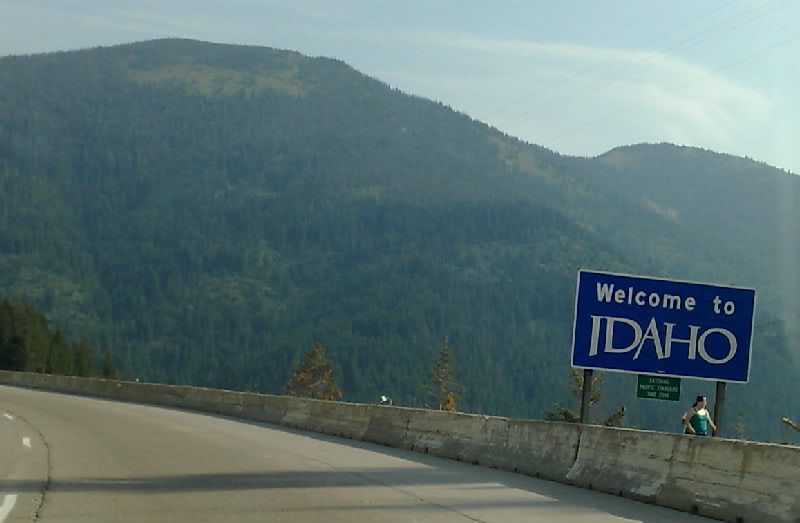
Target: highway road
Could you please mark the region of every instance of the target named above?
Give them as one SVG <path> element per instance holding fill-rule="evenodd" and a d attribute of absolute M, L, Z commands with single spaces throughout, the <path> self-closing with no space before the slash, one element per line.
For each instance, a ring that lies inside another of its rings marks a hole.
<path fill-rule="evenodd" d="M 191 412 L 0 386 L 0 522 L 88 523 L 137 522 L 160 523 L 242 523 L 255 522 L 288 523 L 386 522 L 467 523 L 568 523 L 700 523 L 706 519 L 621 498 L 515 474 L 366 443 L 295 431 L 280 427 Z"/>

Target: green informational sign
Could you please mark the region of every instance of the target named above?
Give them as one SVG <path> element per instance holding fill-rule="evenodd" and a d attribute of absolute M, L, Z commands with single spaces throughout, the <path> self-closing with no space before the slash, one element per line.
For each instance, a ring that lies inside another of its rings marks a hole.
<path fill-rule="evenodd" d="M 680 378 L 653 376 L 647 375 L 638 375 L 637 394 L 638 398 L 678 401 L 680 400 L 681 381 Z"/>

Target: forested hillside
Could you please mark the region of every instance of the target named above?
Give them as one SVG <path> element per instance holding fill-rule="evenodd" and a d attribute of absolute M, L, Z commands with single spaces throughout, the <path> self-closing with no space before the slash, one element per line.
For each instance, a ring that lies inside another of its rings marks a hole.
<path fill-rule="evenodd" d="M 43 307 L 51 321 L 73 333 L 88 333 L 100 351 L 110 351 L 124 375 L 149 380 L 281 393 L 294 365 L 313 343 L 322 343 L 335 364 L 344 401 L 372 401 L 385 392 L 399 404 L 416 405 L 442 337 L 448 335 L 464 392 L 461 410 L 539 418 L 554 402 L 569 403 L 568 368 L 576 270 L 581 267 L 758 286 L 761 330 L 757 332 L 752 384 L 732 389 L 734 408 L 747 411 L 749 426 L 765 439 L 781 436 L 767 421 L 779 414 L 759 407 L 775 389 L 794 384 L 786 318 L 792 296 L 791 261 L 797 261 L 795 177 L 744 159 L 664 145 L 621 148 L 594 160 L 571 158 L 510 138 L 439 103 L 408 96 L 333 60 L 262 48 L 217 45 L 183 40 L 161 40 L 108 48 L 0 59 L 0 291 Z M 654 428 L 673 428 L 676 405 L 638 404 L 625 377 L 607 378 L 605 409 L 627 405 L 631 422 Z"/>
<path fill-rule="evenodd" d="M 69 340 L 59 328 L 52 329 L 44 315 L 29 304 L 23 304 L 13 299 L 3 299 L 0 303 L 0 369 L 7 370 L 87 377 L 96 376 L 99 362 L 93 349 L 85 338 L 76 343 Z M 101 375 L 108 378 L 115 377 L 116 373 L 111 359 L 107 353 L 101 368 Z"/>

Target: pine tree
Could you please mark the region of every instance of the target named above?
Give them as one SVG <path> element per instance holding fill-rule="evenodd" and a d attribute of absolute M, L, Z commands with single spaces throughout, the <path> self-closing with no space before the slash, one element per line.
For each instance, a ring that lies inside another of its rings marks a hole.
<path fill-rule="evenodd" d="M 736 439 L 745 439 L 745 430 L 746 426 L 745 421 L 745 412 L 742 410 L 738 410 L 736 418 L 736 423 L 734 424 L 733 431 Z"/>
<path fill-rule="evenodd" d="M 47 365 L 47 374 L 72 375 L 74 361 L 70 356 L 68 343 L 61 329 L 57 329 L 51 338 L 48 352 Z"/>
<path fill-rule="evenodd" d="M 603 378 L 601 374 L 593 372 L 591 382 L 591 390 L 589 400 L 589 408 L 593 407 L 599 404 L 602 399 L 603 393 Z M 570 390 L 580 404 L 584 381 L 584 374 L 582 369 L 570 368 Z"/>
<path fill-rule="evenodd" d="M 559 404 L 555 404 L 552 410 L 545 412 L 545 420 L 550 421 L 560 421 L 574 423 L 579 422 L 579 415 L 573 410 L 569 408 L 560 406 Z"/>
<path fill-rule="evenodd" d="M 114 366 L 112 357 L 110 353 L 106 352 L 102 367 L 102 377 L 109 379 L 117 379 L 117 372 Z"/>
<path fill-rule="evenodd" d="M 4 343 L 0 339 L 0 369 L 15 371 L 22 371 L 25 367 L 27 356 L 24 340 L 20 336 L 15 336 Z"/>
<path fill-rule="evenodd" d="M 70 342 L 61 329 L 51 330 L 44 315 L 33 306 L 24 304 L 14 298 L 0 300 L 0 368 L 11 370 L 64 375 L 90 376 L 94 374 L 92 348 L 84 339 L 78 346 Z"/>
<path fill-rule="evenodd" d="M 545 419 L 549 421 L 562 421 L 574 423 L 578 422 L 580 418 L 576 410 L 561 405 L 557 403 L 553 405 L 553 409 L 545 412 Z M 584 380 L 584 375 L 582 369 L 570 368 L 569 373 L 569 387 L 570 391 L 580 405 Z M 593 407 L 600 403 L 603 393 L 602 383 L 603 385 L 602 375 L 593 372 L 588 408 Z M 616 423 L 622 421 L 609 418 L 608 421 Z"/>
<path fill-rule="evenodd" d="M 82 340 L 74 349 L 74 371 L 76 376 L 85 377 L 94 376 L 95 372 L 94 363 L 94 357 L 92 348 L 86 340 Z"/>
<path fill-rule="evenodd" d="M 434 361 L 430 376 L 431 385 L 426 385 L 422 388 L 427 394 L 431 400 L 435 400 L 439 410 L 455 411 L 463 388 L 456 379 L 453 364 L 453 351 L 448 339 L 448 337 L 444 337 L 442 343 L 437 359 Z"/>
<path fill-rule="evenodd" d="M 314 344 L 304 357 L 302 364 L 296 369 L 286 385 L 286 393 L 291 396 L 295 396 L 334 401 L 338 400 L 342 394 L 338 388 L 333 370 L 333 364 L 326 358 L 324 347 L 320 344 Z"/>

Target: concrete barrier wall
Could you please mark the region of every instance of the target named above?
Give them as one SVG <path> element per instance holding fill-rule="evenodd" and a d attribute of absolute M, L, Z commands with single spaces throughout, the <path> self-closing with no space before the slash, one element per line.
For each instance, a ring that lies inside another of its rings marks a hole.
<path fill-rule="evenodd" d="M 730 440 L 711 440 L 688 437 L 677 438 L 672 456 L 670 473 L 667 481 L 655 502 L 686 511 L 698 511 L 718 519 L 730 521 L 800 522 L 800 448 Z"/>
<path fill-rule="evenodd" d="M 617 495 L 625 495 L 646 502 L 656 503 L 659 494 L 669 478 L 674 447 L 679 438 L 671 434 L 650 432 L 627 429 L 612 429 L 596 426 L 586 426 L 581 431 L 577 457 L 566 478 L 575 485 Z"/>
<path fill-rule="evenodd" d="M 800 448 L 779 445 L 594 426 L 504 418 L 399 407 L 344 403 L 200 388 L 0 371 L 0 383 L 60 392 L 187 409 L 271 423 L 407 449 L 471 463 L 513 471 L 737 523 L 800 523 Z"/>
<path fill-rule="evenodd" d="M 508 438 L 503 453 L 499 458 L 500 468 L 517 471 L 529 475 L 555 481 L 567 482 L 567 476 L 576 461 L 582 427 L 576 424 L 527 420 L 510 420 L 509 425 Z"/>

